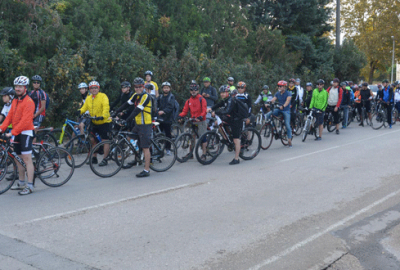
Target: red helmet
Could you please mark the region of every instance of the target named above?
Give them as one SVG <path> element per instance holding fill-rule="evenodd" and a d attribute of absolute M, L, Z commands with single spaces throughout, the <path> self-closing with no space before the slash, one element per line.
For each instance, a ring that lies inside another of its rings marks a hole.
<path fill-rule="evenodd" d="M 283 80 L 282 80 L 278 82 L 278 86 L 287 86 L 287 82 Z"/>
<path fill-rule="evenodd" d="M 238 81 L 237 87 L 241 87 L 246 88 L 246 83 L 242 81 L 240 81 L 239 83 Z"/>

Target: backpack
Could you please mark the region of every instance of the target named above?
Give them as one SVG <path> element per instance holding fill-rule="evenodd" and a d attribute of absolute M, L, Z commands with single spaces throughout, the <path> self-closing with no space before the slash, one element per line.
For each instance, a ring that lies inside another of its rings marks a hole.
<path fill-rule="evenodd" d="M 175 98 L 172 114 L 171 117 L 172 121 L 176 121 L 177 118 L 179 114 L 179 110 L 180 108 L 179 104 Z M 169 103 L 173 95 L 171 94 L 168 99 L 168 103 Z"/>
<path fill-rule="evenodd" d="M 236 117 L 241 120 L 245 119 L 249 117 L 249 109 L 246 103 L 245 103 L 239 99 L 235 98 L 232 100 L 234 100 L 236 109 Z"/>
<path fill-rule="evenodd" d="M 153 119 L 157 118 L 157 99 L 155 98 L 156 97 L 150 94 L 148 94 L 150 97 L 152 102 L 151 115 L 152 119 L 155 120 Z"/>

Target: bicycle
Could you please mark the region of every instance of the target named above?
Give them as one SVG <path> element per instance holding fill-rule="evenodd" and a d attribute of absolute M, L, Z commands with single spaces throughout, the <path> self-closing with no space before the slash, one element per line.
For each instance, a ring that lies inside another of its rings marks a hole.
<path fill-rule="evenodd" d="M 304 118 L 303 114 L 299 113 L 298 109 L 295 114 L 295 118 L 294 123 L 295 124 L 291 123 L 292 133 L 297 136 L 301 135 L 301 134 L 303 130 L 303 118 Z"/>
<path fill-rule="evenodd" d="M 52 145 L 56 147 L 58 146 L 58 144 L 57 140 L 52 133 L 54 130 L 54 128 L 52 127 L 47 127 L 49 128 L 43 127 L 38 127 L 35 129 L 35 133 L 36 141 L 41 142 L 47 143 Z"/>
<path fill-rule="evenodd" d="M 266 150 L 271 146 L 273 139 L 278 140 L 280 139 L 283 145 L 286 146 L 290 143 L 288 143 L 287 130 L 284 121 L 283 115 L 281 114 L 278 116 L 271 114 L 271 119 L 267 121 L 261 129 L 260 131 L 261 141 L 261 149 Z"/>
<path fill-rule="evenodd" d="M 313 133 L 315 136 L 315 138 L 318 138 L 318 126 L 315 126 L 316 118 L 315 120 L 314 114 L 317 113 L 322 113 L 322 111 L 318 110 L 314 110 L 310 109 L 306 119 L 303 131 L 304 131 L 302 140 L 304 143 L 306 139 L 308 134 L 312 135 Z"/>
<path fill-rule="evenodd" d="M 232 133 L 229 125 L 225 122 L 223 120 L 218 129 L 208 131 L 201 136 L 197 142 L 195 148 L 195 155 L 197 160 L 203 165 L 208 165 L 214 162 L 222 152 L 225 144 L 230 152 L 234 151 L 235 147 L 233 140 Z M 256 157 L 260 150 L 261 142 L 261 138 L 259 132 L 255 128 L 249 127 L 242 130 L 240 137 L 240 151 L 239 156 L 244 160 L 250 160 Z M 203 146 L 205 149 L 205 157 L 199 152 L 203 153 Z M 245 123 L 242 124 L 245 126 Z"/>
<path fill-rule="evenodd" d="M 372 115 L 371 120 L 371 127 L 375 130 L 377 130 L 384 126 L 385 128 L 388 126 L 387 121 L 387 110 L 382 105 L 379 101 L 376 107 L 376 112 Z M 392 120 L 393 122 L 393 118 L 392 116 Z M 393 117 L 393 112 L 392 115 Z"/>
<path fill-rule="evenodd" d="M 365 121 L 367 125 L 371 125 L 371 121 L 368 115 L 365 105 L 366 102 L 370 100 L 361 100 L 362 104 L 360 117 L 360 121 L 363 125 L 364 120 Z"/>
<path fill-rule="evenodd" d="M 54 147 L 48 144 L 38 143 L 34 143 L 33 146 L 32 152 L 34 156 L 34 176 L 33 183 L 34 185 L 37 176 L 46 185 L 52 187 L 58 187 L 63 185 L 70 180 L 74 172 L 74 158 L 68 151 L 63 148 L 58 147 Z M 17 172 L 17 166 L 16 161 L 22 165 L 26 170 L 26 165 L 22 159 L 13 151 L 11 139 L 4 136 L 0 136 L 0 195 L 8 190 L 9 190 L 16 180 Z M 5 175 L 9 172 L 13 173 L 14 178 L 10 180 L 5 179 Z M 68 166 L 63 166 L 64 161 Z"/>
<path fill-rule="evenodd" d="M 324 118 L 324 128 L 326 127 L 329 132 L 332 132 L 336 130 L 336 125 L 334 123 L 334 119 L 332 111 L 333 109 L 329 107 L 327 107 Z"/>
<path fill-rule="evenodd" d="M 78 127 L 79 123 L 68 118 L 68 116 L 66 113 L 62 113 L 61 115 L 66 118 L 62 128 L 57 128 L 52 131 L 53 136 L 57 138 L 57 143 L 60 145 L 67 145 L 73 138 L 78 136 L 81 135 Z M 85 126 L 84 131 L 86 135 L 90 129 L 90 124 L 89 126 Z M 88 114 L 83 114 L 82 117 L 87 118 Z"/>

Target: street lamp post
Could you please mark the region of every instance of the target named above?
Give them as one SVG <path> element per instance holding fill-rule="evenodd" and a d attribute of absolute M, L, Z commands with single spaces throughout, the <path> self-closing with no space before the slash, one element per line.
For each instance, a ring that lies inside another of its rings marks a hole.
<path fill-rule="evenodd" d="M 391 36 L 391 37 L 393 41 L 392 57 L 392 62 L 391 77 L 391 83 L 393 83 L 393 71 L 394 63 L 395 47 L 395 41 L 394 36 Z"/>
<path fill-rule="evenodd" d="M 336 13 L 336 49 L 339 49 L 340 47 L 340 0 L 337 0 Z"/>

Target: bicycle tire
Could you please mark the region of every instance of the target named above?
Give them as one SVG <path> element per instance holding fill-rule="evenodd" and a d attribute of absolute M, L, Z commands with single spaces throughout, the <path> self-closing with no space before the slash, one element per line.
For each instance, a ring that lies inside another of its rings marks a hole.
<path fill-rule="evenodd" d="M 66 145 L 66 149 L 71 153 L 74 158 L 75 164 L 75 168 L 79 168 L 84 165 L 87 161 L 90 155 L 91 149 L 92 147 L 89 138 L 84 138 L 81 136 L 79 136 L 74 138 Z"/>
<path fill-rule="evenodd" d="M 179 124 L 175 123 L 171 125 L 171 131 L 172 139 L 175 140 L 178 138 L 181 133 L 181 128 Z"/>
<path fill-rule="evenodd" d="M 192 153 L 193 156 L 193 151 L 195 147 L 195 139 L 194 139 L 192 134 L 187 132 L 186 133 L 182 133 L 175 141 L 177 149 L 177 158 L 178 162 L 183 163 L 189 160 L 189 156 L 186 156 L 191 153 Z"/>
<path fill-rule="evenodd" d="M 332 132 L 336 130 L 336 125 L 334 123 L 332 114 L 329 114 L 328 117 L 327 124 L 327 128 L 328 132 Z"/>
<path fill-rule="evenodd" d="M 131 145 L 131 144 L 123 139 L 119 141 L 119 146 L 120 146 L 122 150 L 124 155 L 124 159 L 122 167 L 122 169 L 128 169 L 134 166 L 135 165 L 133 162 L 138 160 L 134 151 L 132 150 Z"/>
<path fill-rule="evenodd" d="M 62 143 L 60 143 L 60 139 L 62 131 L 62 128 L 56 128 L 50 133 L 56 138 L 58 145 L 65 145 L 65 146 L 72 140 L 72 136 L 70 132 L 66 130 L 65 130 L 63 139 Z"/>
<path fill-rule="evenodd" d="M 198 140 L 195 147 L 195 155 L 198 162 L 203 165 L 208 165 L 214 162 L 218 156 L 222 153 L 221 149 L 221 144 L 219 135 L 214 131 L 208 131 L 203 134 Z M 206 150 L 205 159 L 202 159 L 202 145 L 204 141 L 206 143 L 205 148 L 206 146 Z M 207 158 L 209 157 L 210 159 Z"/>
<path fill-rule="evenodd" d="M 108 141 L 103 141 L 99 143 L 94 147 L 92 149 L 90 153 L 89 160 L 90 167 L 93 172 L 98 176 L 104 178 L 111 177 L 117 174 L 121 169 L 124 163 L 124 159 L 123 152 L 119 145 L 112 141 L 106 140 Z M 95 153 L 102 147 L 106 144 L 110 144 L 109 154 L 104 158 L 104 155 L 97 154 L 98 160 L 98 164 L 93 164 L 93 158 Z M 107 160 L 110 164 L 103 166 L 99 166 L 99 165 L 103 159 Z M 99 156 L 101 156 L 101 161 L 99 157 Z"/>
<path fill-rule="evenodd" d="M 0 194 L 2 194 L 9 190 L 13 185 L 16 179 L 17 171 L 17 165 L 14 159 L 12 159 L 7 153 L 3 156 L 7 158 L 2 159 L 0 163 Z M 6 179 L 6 174 L 9 174 L 7 173 L 11 173 L 14 175 L 14 179 L 10 180 Z"/>
<path fill-rule="evenodd" d="M 43 183 L 48 186 L 53 187 L 58 187 L 63 185 L 68 182 L 71 178 L 73 174 L 75 169 L 73 156 L 65 149 L 59 147 L 55 147 L 43 152 L 36 163 L 35 170 L 38 176 Z M 63 163 L 68 159 L 70 164 L 63 166 Z M 47 171 L 50 174 L 46 174 Z"/>
<path fill-rule="evenodd" d="M 307 119 L 304 126 L 304 131 L 302 139 L 303 143 L 305 141 L 309 132 L 310 132 L 311 122 L 309 119 Z"/>
<path fill-rule="evenodd" d="M 254 128 L 245 128 L 241 133 L 240 142 L 241 140 L 241 149 L 239 155 L 243 160 L 251 160 L 255 158 L 259 153 L 261 148 L 261 137 L 258 131 Z M 248 133 L 253 133 L 251 134 Z"/>
<path fill-rule="evenodd" d="M 152 140 L 152 142 L 150 146 L 151 158 L 150 168 L 154 171 L 159 172 L 163 172 L 169 170 L 174 164 L 177 158 L 177 150 L 174 141 L 167 137 L 159 137 Z M 169 154 L 168 154 L 167 150 L 170 150 Z M 168 145 L 170 145 L 169 149 L 168 149 Z"/>
<path fill-rule="evenodd" d="M 371 125 L 371 126 L 374 130 L 378 130 L 378 129 L 382 128 L 386 120 L 386 118 L 383 114 L 383 112 L 379 110 L 379 111 L 372 116 Z"/>
<path fill-rule="evenodd" d="M 302 119 L 301 121 L 300 115 L 296 115 L 296 117 L 294 123 L 294 127 L 292 127 L 292 130 L 294 131 L 294 130 L 296 131 L 292 133 L 294 133 L 297 136 L 301 135 L 302 131 L 302 123 L 301 125 Z"/>
<path fill-rule="evenodd" d="M 281 141 L 284 146 L 287 146 L 289 144 L 288 139 L 286 126 L 284 125 L 283 124 L 280 130 L 280 135 Z M 293 134 L 292 137 L 293 139 Z"/>
<path fill-rule="evenodd" d="M 262 127 L 260 131 L 261 141 L 261 147 L 263 150 L 267 150 L 272 144 L 274 138 L 274 134 L 272 125 L 269 123 L 265 123 Z"/>
<path fill-rule="evenodd" d="M 40 132 L 38 136 L 36 137 L 36 141 L 39 142 L 47 143 L 55 147 L 59 146 L 57 140 L 51 132 Z"/>
<path fill-rule="evenodd" d="M 392 111 L 392 122 L 391 120 L 392 125 L 395 125 L 397 121 L 398 117 L 398 113 L 399 114 L 397 110 L 397 109 L 394 108 Z"/>

